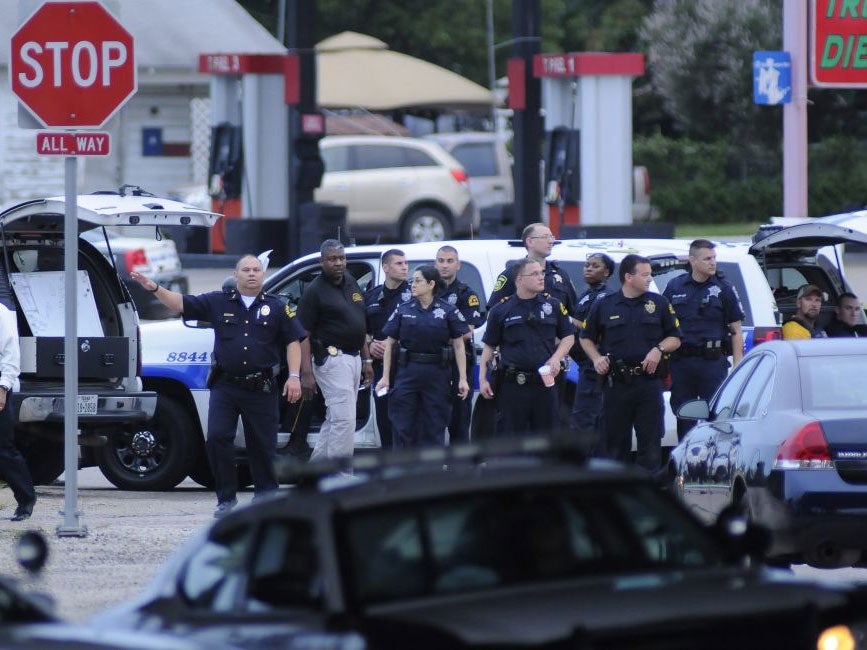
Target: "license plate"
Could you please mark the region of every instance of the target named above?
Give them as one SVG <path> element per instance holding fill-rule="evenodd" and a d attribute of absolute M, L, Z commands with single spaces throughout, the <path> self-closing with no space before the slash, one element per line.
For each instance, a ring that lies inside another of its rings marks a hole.
<path fill-rule="evenodd" d="M 98 396 L 90 394 L 77 395 L 77 415 L 97 415 L 97 402 Z"/>

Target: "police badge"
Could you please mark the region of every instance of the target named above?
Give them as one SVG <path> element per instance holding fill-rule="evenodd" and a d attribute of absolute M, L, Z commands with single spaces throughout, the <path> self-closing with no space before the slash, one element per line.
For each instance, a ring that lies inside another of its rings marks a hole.
<path fill-rule="evenodd" d="M 401 293 L 401 298 L 402 302 L 406 302 L 410 300 L 412 296 L 410 289 L 405 291 Z"/>
<path fill-rule="evenodd" d="M 546 316 L 551 314 L 553 310 L 551 304 L 546 302 L 542 306 L 542 310 Z"/>
<path fill-rule="evenodd" d="M 443 319 L 444 317 L 445 311 L 441 308 L 436 308 L 433 312 L 434 318 L 439 319 Z"/>
<path fill-rule="evenodd" d="M 655 303 L 651 300 L 649 300 L 645 305 L 645 309 L 648 314 L 652 314 L 656 312 L 656 307 Z"/>
<path fill-rule="evenodd" d="M 263 316 L 268 316 L 270 313 L 270 307 L 267 305 L 265 305 L 261 307 L 260 314 Z"/>
<path fill-rule="evenodd" d="M 457 296 L 455 293 L 451 293 L 448 297 L 447 300 L 449 304 L 454 305 L 457 303 Z"/>

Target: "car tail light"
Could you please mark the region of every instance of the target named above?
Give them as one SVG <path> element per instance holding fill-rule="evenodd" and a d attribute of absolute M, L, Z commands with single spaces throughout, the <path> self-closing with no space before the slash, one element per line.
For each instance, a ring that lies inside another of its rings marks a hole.
<path fill-rule="evenodd" d="M 123 256 L 126 272 L 128 273 L 135 270 L 138 270 L 148 265 L 148 259 L 144 249 L 135 249 L 124 253 Z"/>
<path fill-rule="evenodd" d="M 468 184 L 468 176 L 466 172 L 462 169 L 450 169 L 450 173 L 457 182 L 464 185 Z"/>
<path fill-rule="evenodd" d="M 834 469 L 834 463 L 831 458 L 829 448 L 822 428 L 819 422 L 814 422 L 809 423 L 783 441 L 779 448 L 774 466 L 775 469 Z"/>
<path fill-rule="evenodd" d="M 768 341 L 782 339 L 782 331 L 780 327 L 755 327 L 753 334 L 753 342 L 754 346 Z"/>

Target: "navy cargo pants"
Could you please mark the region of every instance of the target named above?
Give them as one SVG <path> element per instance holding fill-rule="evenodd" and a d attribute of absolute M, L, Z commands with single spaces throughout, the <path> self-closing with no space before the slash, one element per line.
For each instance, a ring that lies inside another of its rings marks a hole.
<path fill-rule="evenodd" d="M 672 380 L 670 400 L 671 409 L 675 416 L 679 407 L 686 402 L 695 399 L 703 399 L 709 401 L 726 376 L 728 369 L 728 360 L 724 357 L 714 360 L 710 360 L 699 357 L 687 357 L 675 355 L 671 362 L 671 374 Z M 678 440 L 682 440 L 686 433 L 695 425 L 695 421 L 677 419 Z"/>
<path fill-rule="evenodd" d="M 395 448 L 444 445 L 444 433 L 450 417 L 452 408 L 451 387 L 451 368 L 438 364 L 429 364 L 410 361 L 398 368 L 393 391 L 389 395 L 388 405 Z"/>
<path fill-rule="evenodd" d="M 603 411 L 605 456 L 621 462 L 628 462 L 631 449 L 633 426 L 636 434 L 637 449 L 636 464 L 653 473 L 658 470 L 661 462 L 661 440 L 664 434 L 664 407 L 662 393 L 662 380 L 641 376 L 634 376 L 628 384 L 622 381 L 606 382 L 603 386 Z"/>
<path fill-rule="evenodd" d="M 271 392 L 255 391 L 220 380 L 210 390 L 207 440 L 206 445 L 209 461 L 215 480 L 215 487 L 218 503 L 235 499 L 238 486 L 235 462 L 235 450 L 234 443 L 239 415 L 243 422 L 247 456 L 256 495 L 276 490 L 278 486 L 273 465 L 276 454 L 276 444 L 279 421 L 277 385 L 275 381 Z"/>

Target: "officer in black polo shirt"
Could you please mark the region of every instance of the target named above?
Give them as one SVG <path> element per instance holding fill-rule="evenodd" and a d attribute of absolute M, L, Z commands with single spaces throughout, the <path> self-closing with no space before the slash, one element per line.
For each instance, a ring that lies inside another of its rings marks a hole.
<path fill-rule="evenodd" d="M 485 323 L 485 317 L 482 313 L 479 297 L 468 285 L 457 279 L 457 274 L 461 267 L 461 262 L 457 251 L 453 246 L 445 245 L 437 251 L 435 266 L 446 286 L 439 298 L 456 308 L 463 316 L 469 328 L 469 332 L 464 336 L 464 342 L 466 365 L 466 374 L 470 389 L 468 398 L 461 398 L 457 391 L 459 381 L 457 364 L 452 365 L 452 411 L 448 427 L 450 444 L 468 443 L 470 439 L 470 425 L 472 404 L 473 374 L 476 358 L 473 342 L 473 330 Z"/>
<path fill-rule="evenodd" d="M 325 402 L 326 416 L 311 456 L 311 461 L 330 458 L 349 457 L 353 455 L 357 397 L 359 382 L 363 372 L 363 386 L 369 386 L 373 377 L 372 359 L 368 351 L 364 300 L 359 287 L 352 275 L 346 272 L 346 257 L 343 245 L 338 240 L 328 239 L 320 247 L 320 263 L 322 272 L 305 290 L 298 307 L 298 317 L 310 336 L 302 346 L 302 385 L 306 393 L 312 395 L 318 385 Z"/>
<path fill-rule="evenodd" d="M 301 397 L 299 374 L 301 358 L 300 341 L 305 335 L 292 310 L 275 296 L 263 293 L 264 271 L 261 263 L 254 255 L 245 255 L 237 262 L 234 274 L 236 288 L 192 296 L 170 291 L 135 271 L 130 274 L 131 278 L 156 296 L 164 305 L 186 317 L 211 322 L 215 330 L 214 365 L 208 384 L 210 389 L 207 439 L 206 446 L 214 477 L 218 504 L 214 517 L 224 516 L 236 505 L 237 480 L 234 443 L 239 415 L 243 420 L 247 454 L 256 496 L 278 488 L 273 467 L 279 418 L 275 372 L 279 367 L 284 349 L 290 374 L 281 392 L 293 403 Z"/>
<path fill-rule="evenodd" d="M 652 278 L 650 260 L 630 253 L 621 261 L 619 272 L 622 289 L 594 302 L 580 335 L 582 348 L 593 363 L 595 371 L 606 378 L 603 387 L 603 412 L 606 456 L 619 461 L 627 461 L 631 448 L 631 433 L 634 426 L 637 440 L 637 464 L 652 472 L 658 471 L 661 459 L 661 442 L 664 432 L 663 388 L 661 360 L 680 346 L 680 332 L 673 308 L 663 296 L 648 291 Z"/>
<path fill-rule="evenodd" d="M 542 292 L 544 281 L 542 268 L 537 261 L 527 259 L 516 262 L 513 267 L 517 291 L 489 310 L 480 367 L 485 370 L 494 355 L 495 348 L 499 347 L 504 378 L 499 389 L 499 401 L 502 418 L 497 435 L 512 435 L 552 433 L 557 422 L 558 400 L 555 382 L 562 360 L 568 353 L 574 342 L 574 329 L 565 306 L 558 300 Z M 484 372 L 479 372 L 480 394 L 483 398 L 492 399 L 494 395 L 489 379 Z"/>
<path fill-rule="evenodd" d="M 398 305 L 410 300 L 412 296 L 407 280 L 408 266 L 404 252 L 398 249 L 390 249 L 382 254 L 381 261 L 385 282 L 368 290 L 364 296 L 366 315 L 368 343 L 373 361 L 374 377 L 373 381 L 374 385 L 382 378 L 383 368 L 383 355 L 385 351 L 387 337 L 382 333 L 383 327 Z M 374 396 L 377 426 L 380 436 L 381 448 L 387 450 L 393 447 L 392 428 L 388 410 L 389 394 L 381 396 Z"/>

